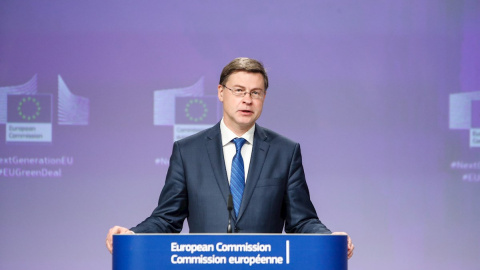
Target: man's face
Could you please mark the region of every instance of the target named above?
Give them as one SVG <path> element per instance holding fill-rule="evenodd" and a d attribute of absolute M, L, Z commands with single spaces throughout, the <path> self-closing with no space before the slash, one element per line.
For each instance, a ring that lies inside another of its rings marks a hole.
<path fill-rule="evenodd" d="M 236 135 L 241 136 L 252 127 L 260 116 L 263 108 L 263 103 L 266 95 L 261 99 L 252 99 L 249 93 L 244 96 L 235 96 L 232 91 L 220 85 L 218 87 L 218 98 L 223 104 L 223 117 L 226 126 L 233 131 Z M 255 91 L 262 91 L 266 94 L 264 87 L 264 79 L 262 74 L 242 71 L 238 71 L 233 73 L 229 76 L 225 86 L 231 89 L 243 89 L 248 92 Z"/>

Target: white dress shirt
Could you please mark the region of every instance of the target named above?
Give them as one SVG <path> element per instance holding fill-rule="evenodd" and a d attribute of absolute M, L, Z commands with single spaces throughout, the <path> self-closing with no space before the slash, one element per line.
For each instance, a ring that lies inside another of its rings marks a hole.
<path fill-rule="evenodd" d="M 231 171 L 232 161 L 236 151 L 235 144 L 231 141 L 235 138 L 239 137 L 225 125 L 223 118 L 222 119 L 220 125 L 224 158 L 225 162 L 225 166 L 229 183 L 231 178 Z M 250 129 L 244 134 L 240 137 L 245 139 L 246 141 L 241 150 L 241 154 L 244 162 L 245 178 L 245 182 L 247 181 L 247 177 L 251 158 L 253 142 L 254 137 L 255 125 L 253 125 L 251 129 Z"/>

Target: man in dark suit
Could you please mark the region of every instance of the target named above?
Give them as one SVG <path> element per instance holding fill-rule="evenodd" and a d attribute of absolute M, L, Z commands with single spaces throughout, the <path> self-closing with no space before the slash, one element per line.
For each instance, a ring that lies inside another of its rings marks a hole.
<path fill-rule="evenodd" d="M 303 169 L 299 144 L 256 124 L 256 120 L 260 117 L 268 86 L 268 76 L 262 64 L 256 60 L 247 58 L 236 58 L 223 69 L 218 87 L 218 98 L 223 104 L 223 118 L 217 125 L 187 138 L 175 142 L 165 183 L 157 206 L 149 218 L 130 229 L 117 226 L 110 229 L 106 241 L 107 247 L 112 253 L 112 235 L 120 233 L 180 233 L 186 217 L 191 233 L 223 233 L 227 231 L 229 213 L 232 217 L 233 231 L 239 233 L 280 233 L 284 230 L 288 233 L 332 233 L 329 229 L 321 223 L 310 200 L 309 193 Z M 352 256 L 354 246 L 348 236 L 348 258 Z M 233 197 L 234 210 L 229 211 L 227 207 L 229 196 Z"/>

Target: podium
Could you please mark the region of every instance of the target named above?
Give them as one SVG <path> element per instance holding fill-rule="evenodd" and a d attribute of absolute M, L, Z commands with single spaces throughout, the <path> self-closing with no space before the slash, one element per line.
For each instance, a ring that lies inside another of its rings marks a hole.
<path fill-rule="evenodd" d="M 113 235 L 113 270 L 145 270 L 168 269 L 180 270 L 187 269 L 273 269 L 277 270 L 286 269 L 347 270 L 347 235 L 293 234 L 137 234 L 135 235 Z"/>

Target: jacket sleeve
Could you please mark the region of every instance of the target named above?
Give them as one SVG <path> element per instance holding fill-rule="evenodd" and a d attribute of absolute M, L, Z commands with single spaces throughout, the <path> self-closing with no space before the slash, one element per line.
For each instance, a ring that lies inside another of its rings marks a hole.
<path fill-rule="evenodd" d="M 166 178 L 165 183 L 159 198 L 158 205 L 149 217 L 135 227 L 130 229 L 136 233 L 179 233 L 182 229 L 184 220 L 188 215 L 188 197 L 184 172 L 184 166 L 178 142 L 175 142 L 174 144 L 169 167 Z"/>
<path fill-rule="evenodd" d="M 289 170 L 286 194 L 284 201 L 284 205 L 286 214 L 285 227 L 285 232 L 290 233 L 314 233 L 331 234 L 331 231 L 319 220 L 314 207 L 310 199 L 309 192 L 304 173 L 300 148 L 300 144 L 296 143 Z"/>

